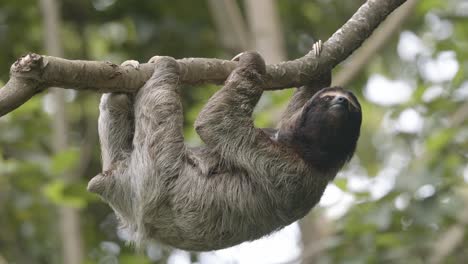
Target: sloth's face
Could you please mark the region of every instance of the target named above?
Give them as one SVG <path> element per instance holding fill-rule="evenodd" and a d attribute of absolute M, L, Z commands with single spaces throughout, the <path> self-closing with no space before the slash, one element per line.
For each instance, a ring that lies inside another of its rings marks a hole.
<path fill-rule="evenodd" d="M 359 103 L 357 99 L 354 94 L 340 87 L 332 87 L 323 89 L 313 96 L 305 106 L 304 111 L 323 112 L 327 112 L 339 114 L 355 113 L 357 114 L 361 112 L 361 108 Z"/>
<path fill-rule="evenodd" d="M 361 107 L 356 97 L 351 92 L 339 87 L 333 87 L 329 88 L 324 88 L 314 95 L 304 106 L 302 110 L 301 117 L 298 125 L 307 138 L 307 134 L 317 135 L 317 130 L 323 131 L 324 129 L 333 134 L 359 134 L 359 130 L 361 123 Z"/>
<path fill-rule="evenodd" d="M 355 151 L 356 145 L 360 132 L 360 128 L 362 119 L 361 108 L 357 99 L 351 92 L 339 87 L 323 88 L 311 98 L 304 106 L 300 114 L 296 124 L 295 138 L 302 142 L 301 151 L 306 159 L 310 160 L 315 163 L 325 164 L 329 162 L 328 166 L 334 166 L 334 164 L 341 164 L 350 159 Z"/>

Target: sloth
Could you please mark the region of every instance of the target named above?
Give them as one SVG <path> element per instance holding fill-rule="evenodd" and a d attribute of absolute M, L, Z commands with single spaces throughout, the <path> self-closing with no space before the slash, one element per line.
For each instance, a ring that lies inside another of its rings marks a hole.
<path fill-rule="evenodd" d="M 339 87 L 329 87 L 331 78 L 326 76 L 309 85 L 297 89 L 282 118 L 278 129 L 261 129 L 254 126 L 252 113 L 264 90 L 266 70 L 264 59 L 256 52 L 245 52 L 237 57 L 238 65 L 228 78 L 223 87 L 210 98 L 195 121 L 195 130 L 205 144 L 199 147 L 190 147 L 184 144 L 183 129 L 183 113 L 179 95 L 179 68 L 176 60 L 169 57 L 153 57 L 149 62 L 154 64 L 154 72 L 148 81 L 135 95 L 112 93 L 103 95 L 100 103 L 99 132 L 102 152 L 103 172 L 94 177 L 89 183 L 88 190 L 99 194 L 113 209 L 122 225 L 131 235 L 131 240 L 139 247 L 152 239 L 177 248 L 193 251 L 206 251 L 226 248 L 243 242 L 257 239 L 290 224 L 306 215 L 319 201 L 327 185 L 347 161 L 353 156 L 359 135 L 361 122 L 361 108 L 357 99 L 351 92 Z"/>

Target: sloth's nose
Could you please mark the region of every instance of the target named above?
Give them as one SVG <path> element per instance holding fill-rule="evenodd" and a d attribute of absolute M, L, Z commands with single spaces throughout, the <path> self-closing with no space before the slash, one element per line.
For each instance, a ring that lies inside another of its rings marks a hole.
<path fill-rule="evenodd" d="M 341 103 L 345 103 L 346 101 L 346 99 L 344 97 L 340 96 L 338 96 L 337 101 L 337 102 Z"/>
<path fill-rule="evenodd" d="M 346 98 L 347 97 L 341 96 L 337 96 L 332 100 L 332 104 L 336 104 L 347 105 L 347 101 L 348 102 Z"/>

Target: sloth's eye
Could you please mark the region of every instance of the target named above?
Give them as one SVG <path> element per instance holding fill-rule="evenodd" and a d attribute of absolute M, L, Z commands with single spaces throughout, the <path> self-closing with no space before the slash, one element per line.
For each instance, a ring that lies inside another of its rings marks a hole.
<path fill-rule="evenodd" d="M 332 99 L 331 96 L 326 96 L 322 99 L 326 102 L 327 102 L 331 100 Z"/>

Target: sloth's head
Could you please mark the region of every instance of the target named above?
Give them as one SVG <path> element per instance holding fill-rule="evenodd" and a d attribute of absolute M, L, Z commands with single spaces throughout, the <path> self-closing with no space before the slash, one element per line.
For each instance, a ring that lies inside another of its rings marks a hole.
<path fill-rule="evenodd" d="M 353 156 L 360 131 L 362 117 L 360 104 L 355 96 L 351 92 L 340 87 L 325 88 L 316 93 L 292 118 L 281 126 L 278 135 L 278 141 L 286 143 L 295 149 L 301 156 L 306 161 L 318 168 L 323 170 L 339 168 Z"/>

